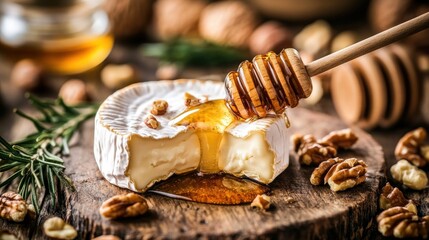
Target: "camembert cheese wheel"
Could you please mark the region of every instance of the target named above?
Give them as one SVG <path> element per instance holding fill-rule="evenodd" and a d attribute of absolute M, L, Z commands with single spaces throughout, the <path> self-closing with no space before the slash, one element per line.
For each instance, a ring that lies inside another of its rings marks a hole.
<path fill-rule="evenodd" d="M 176 80 L 139 83 L 127 87 L 116 92 L 107 98 L 100 107 L 95 118 L 94 153 L 96 162 L 103 176 L 112 184 L 138 192 L 144 192 L 155 183 L 166 179 L 174 174 L 179 174 L 197 170 L 202 172 L 211 173 L 223 172 L 239 176 L 245 176 L 266 184 L 271 182 L 289 165 L 289 131 L 284 118 L 280 116 L 270 117 L 248 122 L 235 120 L 223 128 L 210 129 L 195 127 L 201 125 L 177 125 L 177 117 L 187 109 L 184 98 L 185 94 L 189 93 L 196 96 L 208 96 L 208 100 L 225 99 L 224 85 L 220 82 L 192 80 Z M 168 108 L 166 114 L 159 116 L 155 116 L 160 125 L 157 129 L 153 129 L 144 124 L 145 120 L 150 114 L 154 100 L 164 100 L 168 102 Z M 226 115 L 221 111 L 215 111 Z"/>

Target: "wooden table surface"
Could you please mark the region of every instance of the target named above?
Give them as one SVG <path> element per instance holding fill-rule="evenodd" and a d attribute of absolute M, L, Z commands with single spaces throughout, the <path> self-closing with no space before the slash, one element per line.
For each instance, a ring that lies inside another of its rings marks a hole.
<path fill-rule="evenodd" d="M 12 88 L 8 82 L 8 78 L 10 70 L 10 64 L 5 63 L 4 59 L 0 59 L 0 88 L 3 105 L 0 108 L 0 131 L 1 135 L 9 139 L 17 138 L 27 134 L 30 129 L 17 129 L 18 124 L 17 121 L 23 121 L 10 113 L 13 107 L 20 107 L 28 110 L 28 107 L 22 99 L 23 93 Z M 368 131 L 379 143 L 383 147 L 387 169 L 396 161 L 393 154 L 396 143 L 401 136 L 408 131 L 421 126 L 429 130 L 429 125 L 422 120 L 421 116 L 416 116 L 415 122 L 407 123 L 402 123 L 391 129 L 377 129 Z M 155 71 L 157 64 L 156 60 L 144 58 L 133 53 L 135 49 L 118 45 L 117 44 L 107 62 L 118 63 L 126 61 L 138 66 L 140 78 L 144 81 L 148 81 L 155 80 Z M 98 80 L 98 69 L 84 75 L 77 76 L 87 81 L 92 89 L 92 97 L 99 101 L 103 100 L 110 92 L 102 87 Z M 182 72 L 181 78 L 194 78 L 211 75 L 211 78 L 222 79 L 223 74 L 227 73 L 228 69 L 206 69 L 204 70 L 193 69 Z M 419 205 L 420 214 L 429 214 L 429 205 L 425 199 L 429 196 L 429 190 L 426 189 L 420 192 L 409 191 L 405 190 L 405 195 L 409 198 L 415 200 Z M 311 106 L 304 106 L 306 108 L 336 116 L 336 114 L 329 96 L 325 96 L 318 104 Z M 44 89 L 38 91 L 39 95 L 53 96 L 63 80 L 54 78 L 56 80 L 50 80 Z M 0 229 L 5 228 L 18 231 L 22 231 L 22 227 L 17 224 L 10 223 L 0 220 Z M 65 203 L 65 199 L 60 199 L 63 203 L 56 209 L 49 208 L 42 210 L 47 214 L 51 214 L 56 213 L 63 216 L 67 213 L 62 212 L 61 206 Z M 33 224 L 26 229 L 28 236 L 34 237 L 33 234 L 37 232 L 38 224 Z M 374 224 L 370 238 L 382 239 L 381 235 L 377 232 Z M 426 87 L 426 99 L 424 104 L 423 111 L 429 111 L 428 96 L 428 92 Z"/>

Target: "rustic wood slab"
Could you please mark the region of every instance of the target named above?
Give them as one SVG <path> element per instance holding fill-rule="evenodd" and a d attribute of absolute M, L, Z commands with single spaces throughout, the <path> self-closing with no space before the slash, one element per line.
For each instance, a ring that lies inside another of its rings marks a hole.
<path fill-rule="evenodd" d="M 93 155 L 93 122 L 84 125 L 79 144 L 72 148 L 71 158 L 66 159 L 66 172 L 76 186 L 77 192 L 66 192 L 59 194 L 60 203 L 54 210 L 46 197 L 42 213 L 36 222 L 28 221 L 22 224 L 11 223 L 0 220 L 0 229 L 6 229 L 14 233 L 21 239 L 43 239 L 42 224 L 47 218 L 54 215 L 63 217 L 79 230 L 79 239 L 89 239 L 104 234 L 113 234 L 125 239 L 180 238 L 244 238 L 275 237 L 291 239 L 355 239 L 370 238 L 374 217 L 377 212 L 378 192 L 384 182 L 384 163 L 382 148 L 370 135 L 359 129 L 353 129 L 360 138 L 351 151 L 340 152 L 340 156 L 354 156 L 365 160 L 369 166 L 366 183 L 344 192 L 334 193 L 326 186 L 311 186 L 309 179 L 313 168 L 301 167 L 298 163 L 296 157 L 292 155 L 290 167 L 271 184 L 273 208 L 267 212 L 262 212 L 247 205 L 228 206 L 203 204 L 172 199 L 156 195 L 146 195 L 151 212 L 139 218 L 113 221 L 102 218 L 97 210 L 103 201 L 117 194 L 123 194 L 129 191 L 111 185 L 103 178 L 96 165 Z M 341 121 L 334 117 L 300 108 L 289 110 L 293 132 L 312 133 L 320 137 L 332 130 L 342 129 L 346 127 Z M 285 200 L 290 197 L 296 201 L 290 204 Z"/>

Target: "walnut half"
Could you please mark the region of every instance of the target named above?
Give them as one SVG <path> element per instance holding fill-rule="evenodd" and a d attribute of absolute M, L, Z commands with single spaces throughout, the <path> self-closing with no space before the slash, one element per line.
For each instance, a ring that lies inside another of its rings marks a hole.
<path fill-rule="evenodd" d="M 326 184 L 328 180 L 326 174 L 332 167 L 338 163 L 342 162 L 345 160 L 338 158 L 332 158 L 323 162 L 315 169 L 314 170 L 310 178 L 310 181 L 312 185 L 317 185 Z"/>
<path fill-rule="evenodd" d="M 51 238 L 58 239 L 75 239 L 78 235 L 76 230 L 72 226 L 68 224 L 62 219 L 58 217 L 52 217 L 45 221 L 43 225 L 44 234 Z"/>
<path fill-rule="evenodd" d="M 324 184 L 328 183 L 332 191 L 342 191 L 355 186 L 362 183 L 366 180 L 366 170 L 367 166 L 364 161 L 354 158 L 350 158 L 345 160 L 340 158 L 334 158 L 323 162 L 314 170 L 311 176 L 310 181 L 313 185 L 319 185 L 323 182 Z"/>
<path fill-rule="evenodd" d="M 152 129 L 157 129 L 159 126 L 160 125 L 158 120 L 152 115 L 149 115 L 145 118 L 144 122 L 146 126 Z"/>
<path fill-rule="evenodd" d="M 0 217 L 11 221 L 18 222 L 22 222 L 27 214 L 27 205 L 24 199 L 17 193 L 9 191 L 5 193 L 0 196 Z"/>
<path fill-rule="evenodd" d="M 351 148 L 356 142 L 357 142 L 358 138 L 350 128 L 346 128 L 348 129 L 344 129 L 330 132 L 330 133 L 321 139 L 320 140 L 321 143 L 330 144 L 332 144 L 335 148 L 340 149 L 338 148 L 347 149 Z"/>
<path fill-rule="evenodd" d="M 406 199 L 402 192 L 397 188 L 395 186 L 395 188 L 390 185 L 390 183 L 386 183 L 386 184 L 383 188 L 380 196 L 379 201 L 380 208 L 384 210 L 393 207 L 399 206 L 403 207 L 412 202 L 411 200 Z"/>
<path fill-rule="evenodd" d="M 303 136 L 299 134 L 294 134 L 291 139 L 292 144 L 294 148 L 294 151 L 298 154 L 300 163 L 307 165 L 318 165 L 322 162 L 336 156 L 338 149 L 346 149 L 350 148 L 357 142 L 358 138 L 350 128 L 340 130 L 331 132 L 320 140 L 317 140 L 313 135 L 309 134 Z"/>
<path fill-rule="evenodd" d="M 111 198 L 105 201 L 102 205 L 99 210 L 100 214 L 104 217 L 112 219 L 121 218 L 134 217 L 142 215 L 147 212 L 148 206 L 146 200 L 141 196 L 135 193 L 130 193 L 125 195 L 118 195 Z"/>
<path fill-rule="evenodd" d="M 197 97 L 193 95 L 188 92 L 185 92 L 184 96 L 185 104 L 186 107 L 192 107 L 197 106 L 208 101 L 208 97 L 209 96 L 205 95 L 200 98 Z"/>
<path fill-rule="evenodd" d="M 428 183 L 428 178 L 425 172 L 424 171 L 409 163 L 408 161 L 404 160 L 400 160 L 390 168 L 390 171 L 392 176 L 396 181 L 400 182 L 405 186 L 415 190 L 420 190 L 425 189 Z"/>
<path fill-rule="evenodd" d="M 264 210 L 270 209 L 269 208 L 271 204 L 271 198 L 268 196 L 264 194 L 260 195 L 257 195 L 253 201 L 252 200 L 251 207 L 256 208 L 258 208 Z"/>
<path fill-rule="evenodd" d="M 0 230 L 0 239 L 5 240 L 19 240 L 14 234 L 8 231 L 4 230 Z"/>
<path fill-rule="evenodd" d="M 417 214 L 404 207 L 400 207 L 399 206 L 385 210 L 377 217 L 378 227 L 379 232 L 384 236 L 393 236 L 397 238 L 428 238 L 429 226 L 429 216 L 425 216 L 421 218 L 418 217 Z"/>
<path fill-rule="evenodd" d="M 120 240 L 122 239 L 118 237 L 113 235 L 102 235 L 100 236 L 99 236 L 95 238 L 91 239 L 94 240 Z"/>
<path fill-rule="evenodd" d="M 403 159 L 408 161 L 418 167 L 424 167 L 429 163 L 429 159 L 425 158 L 425 152 L 421 148 L 426 138 L 427 134 L 425 128 L 419 128 L 409 132 L 404 135 L 399 141 L 396 146 L 395 151 L 395 155 L 398 161 Z"/>
<path fill-rule="evenodd" d="M 337 152 L 335 147 L 328 143 L 319 143 L 313 135 L 309 134 L 303 136 L 298 134 L 292 135 L 292 141 L 294 148 L 295 152 L 299 155 L 299 163 L 307 165 L 317 165 L 324 161 L 328 159 L 336 156 Z"/>
<path fill-rule="evenodd" d="M 155 100 L 152 105 L 152 108 L 150 112 L 155 115 L 163 115 L 167 112 L 168 106 L 168 102 L 164 100 Z"/>

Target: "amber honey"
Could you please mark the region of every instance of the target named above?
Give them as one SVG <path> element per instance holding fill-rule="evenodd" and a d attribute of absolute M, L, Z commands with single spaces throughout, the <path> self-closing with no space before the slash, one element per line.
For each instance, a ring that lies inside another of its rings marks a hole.
<path fill-rule="evenodd" d="M 38 63 L 46 70 L 50 72 L 62 74 L 71 74 L 83 72 L 92 68 L 98 65 L 107 57 L 111 50 L 114 43 L 113 36 L 109 35 L 90 37 L 81 40 L 65 41 L 56 42 L 51 44 L 47 42 L 41 45 L 35 45 L 11 46 L 0 43 L 0 51 L 5 57 L 14 61 L 26 58 L 31 59 Z"/>
<path fill-rule="evenodd" d="M 227 108 L 224 100 L 214 100 L 187 109 L 187 110 L 175 118 L 171 123 L 178 125 L 184 125 L 189 127 L 195 129 L 200 141 L 201 150 L 202 156 L 201 155 L 200 171 L 206 173 L 215 173 L 220 171 L 217 164 L 218 158 L 218 151 L 224 130 L 228 126 L 235 120 L 235 116 L 231 114 L 228 108 Z"/>
<path fill-rule="evenodd" d="M 238 120 L 232 112 L 227 108 L 225 100 L 212 100 L 196 106 L 190 107 L 185 111 L 172 120 L 171 124 L 187 126 L 192 129 L 195 129 L 200 141 L 201 159 L 199 172 L 183 175 L 176 176 L 152 188 L 151 191 L 163 195 L 202 203 L 221 204 L 236 204 L 249 203 L 259 194 L 265 193 L 270 190 L 267 186 L 259 184 L 250 180 L 238 178 L 230 175 L 221 173 L 218 164 L 218 152 L 225 129 L 232 123 Z"/>

